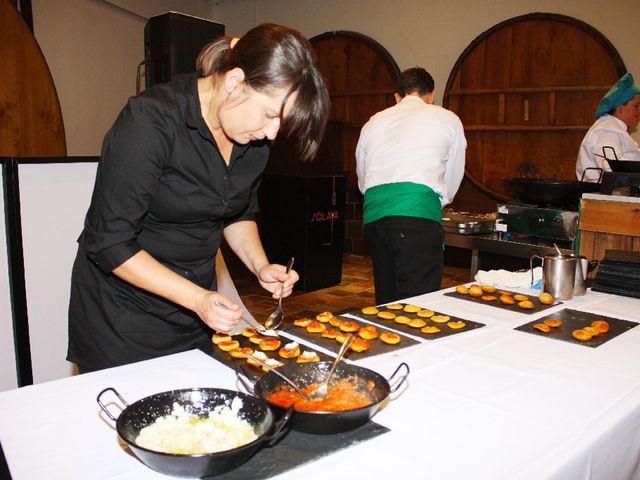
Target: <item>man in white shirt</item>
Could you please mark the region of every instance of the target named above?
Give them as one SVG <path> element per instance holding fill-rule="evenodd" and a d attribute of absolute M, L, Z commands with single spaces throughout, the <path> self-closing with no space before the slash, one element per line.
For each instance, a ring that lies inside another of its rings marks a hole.
<path fill-rule="evenodd" d="M 378 305 L 440 289 L 443 264 L 443 233 L 441 208 L 452 201 L 459 187 L 464 174 L 466 141 L 461 121 L 454 113 L 434 104 L 434 80 L 425 69 L 416 67 L 402 72 L 395 95 L 397 104 L 372 116 L 362 129 L 356 150 L 358 185 L 364 196 L 363 222 L 365 239 L 369 247 L 372 258 L 376 299 Z"/>
<path fill-rule="evenodd" d="M 636 141 L 629 135 L 628 130 L 636 126 L 640 118 L 640 89 L 635 85 L 631 74 L 627 73 L 608 91 L 599 103 L 596 113 L 597 119 L 585 136 L 580 147 L 576 164 L 576 175 L 579 180 L 597 182 L 601 173 L 596 168 L 602 169 L 605 173 L 611 171 L 606 159 L 640 161 L 640 149 Z"/>

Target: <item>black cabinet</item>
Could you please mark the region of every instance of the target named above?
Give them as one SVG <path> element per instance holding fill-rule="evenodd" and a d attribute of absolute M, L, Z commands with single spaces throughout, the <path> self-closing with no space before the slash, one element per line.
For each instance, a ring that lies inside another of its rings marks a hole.
<path fill-rule="evenodd" d="M 264 177 L 260 193 L 261 217 L 260 225 L 262 238 L 268 257 L 272 262 L 285 264 L 290 256 L 295 256 L 294 268 L 301 276 L 296 288 L 305 291 L 313 291 L 341 283 L 341 277 L 344 236 L 345 177 L 341 175 L 328 175 L 302 176 L 278 174 L 269 174 Z"/>

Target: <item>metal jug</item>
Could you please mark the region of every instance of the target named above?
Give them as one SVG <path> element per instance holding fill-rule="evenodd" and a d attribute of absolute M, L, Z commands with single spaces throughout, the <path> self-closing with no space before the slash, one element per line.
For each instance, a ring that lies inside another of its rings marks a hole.
<path fill-rule="evenodd" d="M 531 272 L 533 277 L 533 262 L 534 258 L 539 258 L 542 262 L 543 273 L 542 278 L 542 291 L 548 293 L 558 300 L 568 300 L 572 298 L 574 294 L 575 288 L 576 273 L 578 260 L 575 255 L 554 254 L 550 254 L 543 257 L 534 254 L 530 259 Z"/>
<path fill-rule="evenodd" d="M 575 255 L 571 255 L 576 258 L 575 276 L 573 296 L 580 296 L 586 294 L 586 280 L 588 269 L 588 262 L 586 256 Z"/>

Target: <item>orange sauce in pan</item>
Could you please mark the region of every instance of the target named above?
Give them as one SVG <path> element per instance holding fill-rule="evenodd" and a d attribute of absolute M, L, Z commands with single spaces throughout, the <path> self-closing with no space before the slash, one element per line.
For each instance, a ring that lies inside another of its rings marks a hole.
<path fill-rule="evenodd" d="M 335 385 L 328 385 L 328 394 L 325 399 L 317 401 L 309 401 L 304 399 L 294 390 L 284 385 L 280 388 L 269 394 L 266 399 L 275 404 L 287 408 L 293 403 L 296 410 L 313 411 L 343 411 L 355 409 L 371 405 L 373 402 L 369 397 L 367 393 L 360 391 L 347 379 L 342 379 L 337 381 Z M 319 385 L 316 382 L 301 389 L 307 395 Z M 373 389 L 374 385 L 372 381 L 368 381 L 367 386 L 369 390 Z"/>

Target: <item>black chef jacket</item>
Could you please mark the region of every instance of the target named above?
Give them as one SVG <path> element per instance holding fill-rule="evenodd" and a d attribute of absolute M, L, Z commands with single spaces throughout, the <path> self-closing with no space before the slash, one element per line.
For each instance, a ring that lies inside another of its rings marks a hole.
<path fill-rule="evenodd" d="M 72 275 L 69 315 L 69 335 L 68 360 L 90 370 L 110 367 L 209 345 L 211 332 L 195 314 L 173 303 L 128 284 L 112 274 L 112 270 L 141 250 L 146 251 L 167 267 L 204 288 L 215 290 L 215 253 L 219 247 L 224 226 L 240 220 L 254 219 L 258 211 L 257 189 L 268 158 L 269 143 L 265 141 L 233 146 L 230 163 L 226 165 L 202 116 L 197 89 L 197 74 L 179 76 L 169 84 L 157 85 L 130 99 L 105 137 L 92 198 L 81 235 Z"/>

